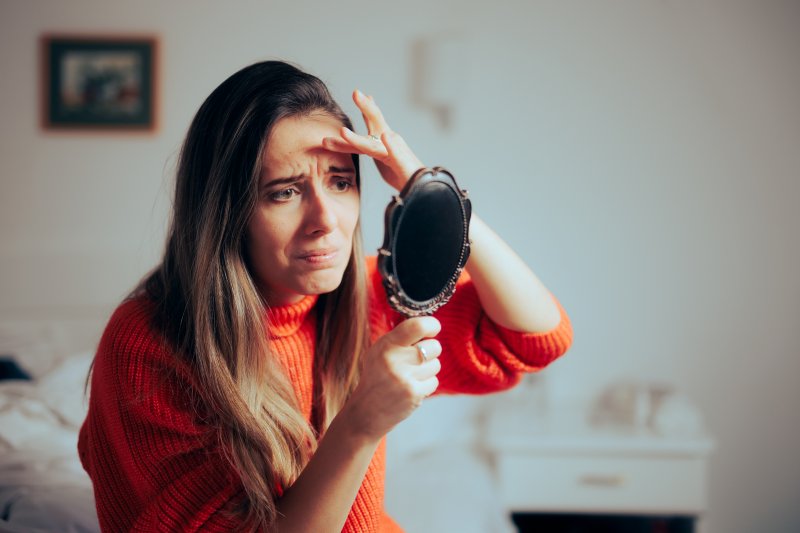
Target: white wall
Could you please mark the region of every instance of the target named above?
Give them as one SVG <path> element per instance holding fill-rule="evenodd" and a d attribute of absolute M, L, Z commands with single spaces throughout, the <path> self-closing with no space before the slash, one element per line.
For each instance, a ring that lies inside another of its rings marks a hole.
<path fill-rule="evenodd" d="M 395 129 L 403 133 L 425 162 L 448 165 L 471 191 L 476 210 L 523 255 L 571 313 L 576 333 L 574 348 L 546 374 L 555 401 L 575 394 L 589 397 L 616 376 L 655 377 L 676 383 L 700 406 L 718 446 L 711 460 L 710 526 L 715 532 L 786 531 L 799 529 L 800 406 L 800 244 L 796 233 L 800 225 L 800 61 L 800 5 L 793 1 L 729 2 L 628 1 L 585 3 L 501 1 L 468 6 L 454 0 L 396 2 L 240 2 L 234 7 L 209 1 L 113 3 L 4 0 L 0 5 L 0 129 L 0 316 L 103 315 L 159 257 L 175 156 L 191 117 L 203 99 L 226 75 L 255 60 L 273 57 L 293 60 L 326 80 L 352 117 L 359 116 L 347 97 L 355 85 L 376 96 Z M 161 36 L 161 129 L 152 136 L 52 134 L 39 130 L 37 40 L 43 31 L 152 32 Z M 411 106 L 409 80 L 412 39 L 432 35 L 443 27 L 469 36 L 466 78 L 451 131 L 441 131 L 432 115 Z M 364 213 L 366 241 L 372 249 L 380 243 L 382 210 L 388 193 L 371 168 Z"/>

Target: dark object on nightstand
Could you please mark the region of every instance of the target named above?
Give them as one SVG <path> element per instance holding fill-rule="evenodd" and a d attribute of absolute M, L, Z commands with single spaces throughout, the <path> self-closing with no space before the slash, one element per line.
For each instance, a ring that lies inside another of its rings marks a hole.
<path fill-rule="evenodd" d="M 513 513 L 511 518 L 520 533 L 544 532 L 551 533 L 695 533 L 695 517 L 678 516 L 608 515 L 576 514 Z"/>

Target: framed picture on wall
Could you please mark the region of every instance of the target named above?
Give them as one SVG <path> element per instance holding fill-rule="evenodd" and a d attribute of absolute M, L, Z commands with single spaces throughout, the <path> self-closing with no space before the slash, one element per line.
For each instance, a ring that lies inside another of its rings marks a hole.
<path fill-rule="evenodd" d="M 42 126 L 49 130 L 93 130 L 154 131 L 156 127 L 157 82 L 156 78 L 157 40 L 152 36 L 123 36 L 51 35 L 41 37 L 42 77 Z"/>

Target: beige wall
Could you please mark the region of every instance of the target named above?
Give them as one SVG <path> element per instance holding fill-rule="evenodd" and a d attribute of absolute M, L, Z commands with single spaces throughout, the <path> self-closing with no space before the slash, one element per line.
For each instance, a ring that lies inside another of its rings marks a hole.
<path fill-rule="evenodd" d="M 0 316 L 103 315 L 157 259 L 164 231 L 175 154 L 194 111 L 214 86 L 239 67 L 266 57 L 290 59 L 325 79 L 353 117 L 359 117 L 347 96 L 355 85 L 376 96 L 395 129 L 403 133 L 425 162 L 448 165 L 471 191 L 476 210 L 524 256 L 570 311 L 577 334 L 573 350 L 547 372 L 554 401 L 576 394 L 588 397 L 616 376 L 672 381 L 700 406 L 718 446 L 711 460 L 711 504 L 708 525 L 716 533 L 800 530 L 800 416 L 800 333 L 800 208 L 800 61 L 800 6 L 794 2 L 717 2 L 639 1 L 582 3 L 501 1 L 468 6 L 458 1 L 355 2 L 238 2 L 120 2 L 0 1 L 0 265 Z M 161 129 L 152 136 L 51 134 L 39 130 L 37 40 L 43 31 L 152 32 L 161 37 Z M 410 104 L 409 62 L 412 39 L 433 35 L 443 27 L 466 36 L 463 80 L 451 130 L 441 131 L 432 115 Z M 368 248 L 380 244 L 382 212 L 388 193 L 371 168 L 363 215 Z"/>

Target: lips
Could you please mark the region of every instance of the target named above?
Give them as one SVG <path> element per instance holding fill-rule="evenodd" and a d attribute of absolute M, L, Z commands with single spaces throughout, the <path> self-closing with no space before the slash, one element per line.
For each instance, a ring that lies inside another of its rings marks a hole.
<path fill-rule="evenodd" d="M 335 248 L 317 248 L 319 249 L 310 250 L 302 252 L 297 256 L 299 261 L 304 265 L 313 269 L 324 269 L 331 268 L 339 264 L 339 249 Z"/>
<path fill-rule="evenodd" d="M 325 248 L 323 249 L 317 249 L 303 252 L 298 255 L 299 258 L 304 259 L 323 258 L 334 255 L 338 250 L 334 248 Z"/>

